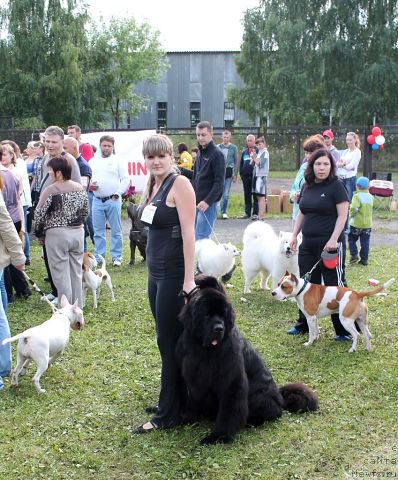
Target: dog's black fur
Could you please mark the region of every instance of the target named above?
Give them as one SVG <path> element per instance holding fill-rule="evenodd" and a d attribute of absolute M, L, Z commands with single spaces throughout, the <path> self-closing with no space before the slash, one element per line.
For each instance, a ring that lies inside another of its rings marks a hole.
<path fill-rule="evenodd" d="M 251 345 L 241 334 L 235 324 L 235 313 L 222 285 L 215 278 L 200 274 L 195 280 L 200 290 L 191 297 L 180 313 L 180 319 L 185 327 L 177 345 L 176 354 L 188 391 L 188 398 L 183 418 L 187 422 L 194 422 L 203 418 L 215 419 L 215 425 L 209 434 L 201 440 L 201 444 L 227 443 L 231 441 L 236 433 L 246 425 L 258 426 L 281 416 L 283 408 L 293 412 L 315 411 L 318 407 L 318 399 L 310 388 L 302 384 L 289 384 L 279 389 L 261 358 Z"/>
<path fill-rule="evenodd" d="M 135 251 L 137 246 L 144 262 L 146 259 L 146 251 L 148 231 L 148 227 L 139 219 L 138 212 L 138 205 L 130 202 L 127 208 L 128 216 L 131 220 L 132 225 L 130 231 L 130 260 L 129 264 L 134 266 L 135 262 Z"/>

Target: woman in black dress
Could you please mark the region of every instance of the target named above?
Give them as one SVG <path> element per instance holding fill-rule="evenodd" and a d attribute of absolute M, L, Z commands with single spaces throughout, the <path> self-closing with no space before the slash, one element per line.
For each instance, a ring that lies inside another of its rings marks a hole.
<path fill-rule="evenodd" d="M 178 315 L 184 303 L 184 296 L 179 295 L 181 291 L 188 295 L 197 288 L 194 282 L 195 228 L 196 202 L 194 191 L 188 179 L 177 173 L 173 157 L 173 145 L 167 136 L 157 134 L 151 136 L 144 141 L 143 152 L 149 176 L 147 188 L 143 195 L 141 206 L 141 220 L 149 226 L 147 249 L 148 283 L 148 293 L 151 310 L 156 322 L 157 341 L 162 363 L 161 376 L 161 386 L 158 406 L 154 408 L 154 415 L 151 420 L 135 430 L 136 433 L 148 433 L 157 428 L 169 428 L 180 424 L 181 403 L 184 399 L 185 391 L 184 383 L 176 363 L 174 353 L 177 341 L 183 329 L 178 319 Z"/>

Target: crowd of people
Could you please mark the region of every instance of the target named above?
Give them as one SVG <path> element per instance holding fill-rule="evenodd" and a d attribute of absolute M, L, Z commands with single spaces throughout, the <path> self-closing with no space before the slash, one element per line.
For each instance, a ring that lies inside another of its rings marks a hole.
<path fill-rule="evenodd" d="M 123 246 L 121 216 L 122 195 L 129 184 L 128 166 L 115 155 L 115 139 L 108 134 L 101 137 L 96 156 L 91 145 L 82 142 L 80 127 L 73 125 L 67 128 L 68 136 L 57 126 L 47 127 L 42 141 L 29 142 L 22 155 L 15 142 L 3 141 L 0 151 L 0 281 L 2 295 L 0 305 L 0 341 L 10 334 L 6 315 L 8 303 L 14 301 L 14 294 L 26 299 L 31 293 L 22 272 L 30 262 L 29 231 L 33 218 L 35 235 L 43 248 L 43 255 L 52 291 L 47 297 L 56 304 L 59 295 L 64 294 L 70 303 L 82 301 L 82 256 L 87 247 L 86 236 L 91 238 L 98 263 L 107 254 L 106 228 L 110 228 L 110 253 L 114 267 L 121 266 Z M 265 219 L 269 157 L 266 138 L 247 135 L 245 147 L 240 155 L 229 130 L 223 132 L 221 144 L 215 145 L 213 127 L 210 122 L 202 121 L 196 127 L 197 146 L 189 152 L 186 144 L 178 144 L 179 168 L 174 159 L 173 145 L 168 137 L 160 134 L 152 135 L 143 142 L 143 155 L 148 173 L 147 188 L 141 197 L 140 212 L 141 220 L 149 226 L 147 253 L 149 303 L 156 324 L 157 340 L 162 363 L 159 403 L 147 409 L 153 415 L 150 421 L 137 428 L 136 433 L 146 433 L 156 429 L 178 425 L 185 392 L 173 353 L 182 328 L 177 318 L 181 307 L 195 291 L 195 240 L 208 238 L 212 235 L 219 208 L 222 219 L 228 220 L 228 203 L 231 186 L 240 175 L 243 186 L 245 210 L 242 218 L 261 220 Z M 321 261 L 311 272 L 311 282 L 329 285 L 345 285 L 345 230 L 349 228 L 350 263 L 368 264 L 372 198 L 368 191 L 369 181 L 364 177 L 356 178 L 360 156 L 359 141 L 356 133 L 350 132 L 346 136 L 347 149 L 341 153 L 333 146 L 334 134 L 329 128 L 323 134 L 309 137 L 303 142 L 304 158 L 289 195 L 293 206 L 292 250 L 297 248 L 297 235 L 302 232 L 303 240 L 299 250 L 300 276 L 309 272 L 319 259 L 323 251 L 334 252 L 338 258 L 335 268 L 329 269 Z M 0 358 L 0 389 L 2 385 L 1 377 L 9 374 L 11 364 L 10 349 L 2 348 Z M 332 317 L 337 341 L 350 338 L 335 313 Z M 299 334 L 309 330 L 304 316 L 300 311 L 296 325 L 288 330 L 290 334 Z M 356 244 L 359 239 L 362 245 L 359 254 Z"/>

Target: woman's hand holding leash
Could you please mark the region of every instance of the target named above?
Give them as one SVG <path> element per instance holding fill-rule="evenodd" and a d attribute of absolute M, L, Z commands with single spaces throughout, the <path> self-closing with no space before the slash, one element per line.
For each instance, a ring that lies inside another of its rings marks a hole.
<path fill-rule="evenodd" d="M 209 206 L 206 202 L 202 200 L 202 201 L 198 203 L 196 208 L 203 213 L 204 212 L 209 208 Z"/>

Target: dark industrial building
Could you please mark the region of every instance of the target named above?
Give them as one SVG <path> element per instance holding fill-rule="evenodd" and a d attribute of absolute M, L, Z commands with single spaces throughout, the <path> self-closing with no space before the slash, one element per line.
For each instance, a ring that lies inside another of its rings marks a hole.
<path fill-rule="evenodd" d="M 233 104 L 228 101 L 227 93 L 229 88 L 242 86 L 242 81 L 237 72 L 234 60 L 234 56 L 239 53 L 235 51 L 211 52 L 200 52 L 169 52 L 167 55 L 170 67 L 165 71 L 162 79 L 155 85 L 144 81 L 135 88 L 136 92 L 149 98 L 147 110 L 135 117 L 127 118 L 123 127 L 132 129 L 187 128 L 195 127 L 199 120 L 209 120 L 216 127 L 246 127 L 255 126 L 254 122 L 250 121 L 245 113 L 235 108 Z"/>

